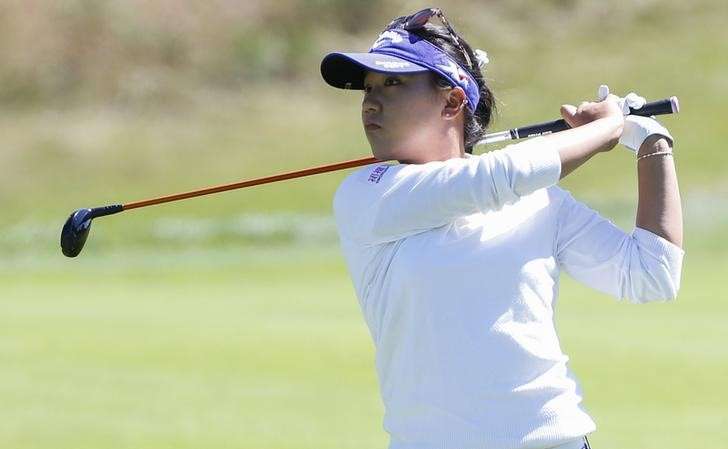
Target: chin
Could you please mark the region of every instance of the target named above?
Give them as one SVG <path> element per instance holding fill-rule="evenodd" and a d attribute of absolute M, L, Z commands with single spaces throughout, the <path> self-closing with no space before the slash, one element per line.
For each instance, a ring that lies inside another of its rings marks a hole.
<path fill-rule="evenodd" d="M 376 159 L 385 160 L 390 159 L 390 153 L 387 149 L 387 145 L 383 145 L 379 142 L 369 137 L 368 138 L 372 154 Z"/>
<path fill-rule="evenodd" d="M 376 158 L 380 160 L 386 160 L 390 159 L 389 155 L 386 151 L 382 151 L 382 150 L 373 145 L 371 147 L 372 151 L 372 155 Z"/>

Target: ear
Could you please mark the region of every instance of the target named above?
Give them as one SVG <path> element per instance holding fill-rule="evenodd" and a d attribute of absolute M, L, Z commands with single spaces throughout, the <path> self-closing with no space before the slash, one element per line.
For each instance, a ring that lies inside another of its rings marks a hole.
<path fill-rule="evenodd" d="M 447 120 L 451 120 L 458 116 L 458 115 L 466 106 L 466 95 L 464 91 L 461 87 L 454 87 L 446 91 L 445 104 L 442 110 L 442 116 Z"/>

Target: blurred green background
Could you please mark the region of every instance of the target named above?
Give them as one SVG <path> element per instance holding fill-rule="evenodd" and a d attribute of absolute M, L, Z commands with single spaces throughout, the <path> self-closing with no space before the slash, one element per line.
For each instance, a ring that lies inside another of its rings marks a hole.
<path fill-rule="evenodd" d="M 471 44 L 490 53 L 487 75 L 501 107 L 493 131 L 557 117 L 561 103 L 593 99 L 601 82 L 622 94 L 635 90 L 649 99 L 679 95 L 683 112 L 661 119 L 673 133 L 685 218 L 685 260 L 679 300 L 672 304 L 624 305 L 563 277 L 557 323 L 564 348 L 585 392 L 585 404 L 600 428 L 591 439 L 596 448 L 674 449 L 724 446 L 728 440 L 728 299 L 722 283 L 728 272 L 728 199 L 725 98 L 728 91 L 728 15 L 723 1 L 442 1 L 437 5 L 416 1 L 282 0 L 278 1 L 186 0 L 0 0 L 0 389 L 0 448 L 385 448 L 386 442 L 371 343 L 339 251 L 330 206 L 333 193 L 346 171 L 143 209 L 95 221 L 87 246 L 77 260 L 62 257 L 57 239 L 67 214 L 78 208 L 124 202 L 368 155 L 368 147 L 359 120 L 360 94 L 327 88 L 318 75 L 320 58 L 330 50 L 366 50 L 390 18 L 439 5 Z M 562 185 L 627 231 L 633 229 L 636 206 L 636 169 L 632 154 L 619 148 L 595 158 Z"/>

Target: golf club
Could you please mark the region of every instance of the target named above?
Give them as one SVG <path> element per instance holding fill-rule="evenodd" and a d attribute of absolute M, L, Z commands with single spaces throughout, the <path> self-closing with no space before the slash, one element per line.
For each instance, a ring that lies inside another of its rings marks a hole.
<path fill-rule="evenodd" d="M 85 208 L 77 210 L 70 215 L 62 228 L 60 241 L 62 252 L 66 257 L 76 257 L 82 250 L 89 234 L 92 220 L 99 217 L 115 214 L 123 211 L 201 196 L 231 190 L 340 170 L 372 164 L 380 161 L 373 157 L 359 159 L 310 168 L 296 171 L 217 186 L 135 202 L 91 208 Z M 480 145 L 547 134 L 564 130 L 570 127 L 561 119 L 512 129 L 506 131 L 488 134 L 476 144 Z M 679 112 L 679 105 L 677 97 L 673 97 L 649 103 L 638 109 L 630 109 L 631 114 L 645 116 L 668 114 Z"/>
<path fill-rule="evenodd" d="M 476 145 L 489 144 L 503 141 L 534 137 L 551 133 L 562 131 L 568 129 L 569 125 L 562 119 L 556 120 L 512 129 L 500 132 L 488 134 L 481 140 Z M 637 109 L 630 108 L 630 115 L 648 116 L 679 113 L 679 102 L 677 96 L 673 96 L 669 98 L 644 104 L 641 108 Z"/>

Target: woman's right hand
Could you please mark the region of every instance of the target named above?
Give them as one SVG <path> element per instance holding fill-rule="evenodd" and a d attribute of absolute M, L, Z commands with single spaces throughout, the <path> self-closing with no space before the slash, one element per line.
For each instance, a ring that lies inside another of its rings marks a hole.
<path fill-rule="evenodd" d="M 623 130 L 624 124 L 624 117 L 623 112 L 618 102 L 619 97 L 609 94 L 604 100 L 597 102 L 582 102 L 578 107 L 567 104 L 561 106 L 561 115 L 570 127 L 574 128 L 599 120 L 603 122 L 605 126 L 609 128 L 612 136 L 600 149 L 600 151 L 608 151 L 615 147 L 618 142 Z"/>

